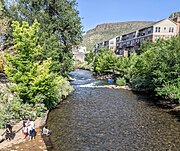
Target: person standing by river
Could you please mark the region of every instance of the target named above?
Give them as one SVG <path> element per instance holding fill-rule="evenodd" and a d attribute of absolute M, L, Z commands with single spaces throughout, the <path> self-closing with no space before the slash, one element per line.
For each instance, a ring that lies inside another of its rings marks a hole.
<path fill-rule="evenodd" d="M 47 125 L 45 125 L 42 130 L 42 135 L 44 135 L 48 136 L 52 134 L 52 131 L 48 129 Z"/>
<path fill-rule="evenodd" d="M 9 121 L 8 121 L 6 125 L 6 135 L 5 136 L 6 140 L 11 140 L 13 136 L 12 137 L 13 132 L 12 131 L 12 127 Z"/>
<path fill-rule="evenodd" d="M 33 120 L 31 119 L 28 129 L 30 138 L 30 140 L 35 139 L 35 132 L 36 134 L 35 129 L 35 124 Z"/>

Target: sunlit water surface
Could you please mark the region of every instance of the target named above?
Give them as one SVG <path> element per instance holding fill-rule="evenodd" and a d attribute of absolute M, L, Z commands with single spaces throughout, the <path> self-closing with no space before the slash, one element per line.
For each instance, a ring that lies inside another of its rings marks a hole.
<path fill-rule="evenodd" d="M 55 150 L 60 151 L 180 151 L 180 122 L 178 122 L 176 118 L 153 105 L 147 96 L 143 96 L 135 94 L 133 92 L 126 90 L 122 90 L 103 88 L 98 88 L 95 86 L 107 84 L 105 82 L 96 80 L 93 76 L 91 72 L 84 70 L 77 70 L 70 73 L 76 80 L 72 82 L 75 90 L 73 91 L 65 101 L 54 110 L 50 112 L 47 123 L 49 127 L 53 131 L 51 138 Z"/>

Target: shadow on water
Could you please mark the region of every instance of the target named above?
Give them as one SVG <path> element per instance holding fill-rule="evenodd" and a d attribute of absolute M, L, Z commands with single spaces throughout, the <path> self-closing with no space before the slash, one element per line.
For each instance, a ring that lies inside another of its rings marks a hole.
<path fill-rule="evenodd" d="M 180 122 L 180 110 L 174 110 L 173 107 L 174 109 L 173 105 L 175 106 L 177 105 L 177 101 L 176 103 L 174 102 L 173 102 L 168 105 L 168 103 L 165 103 L 169 100 L 164 100 L 164 104 L 159 103 L 159 100 L 162 98 L 158 98 L 153 94 L 152 93 L 150 94 L 146 92 L 144 92 L 132 91 L 134 95 L 135 93 L 136 97 L 137 95 L 138 101 L 142 101 L 146 103 L 147 106 L 158 108 L 158 109 L 170 114 L 171 115 L 176 119 L 177 119 L 178 122 Z"/>

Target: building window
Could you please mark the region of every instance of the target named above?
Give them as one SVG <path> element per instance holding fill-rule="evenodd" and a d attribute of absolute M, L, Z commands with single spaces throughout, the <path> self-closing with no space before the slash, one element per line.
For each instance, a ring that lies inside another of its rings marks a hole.
<path fill-rule="evenodd" d="M 155 32 L 160 32 L 160 27 L 156 27 L 155 30 Z"/>
<path fill-rule="evenodd" d="M 148 28 L 148 34 L 152 33 L 152 28 Z"/>
<path fill-rule="evenodd" d="M 164 27 L 164 30 L 166 30 L 166 27 Z"/>
<path fill-rule="evenodd" d="M 174 27 L 169 27 L 169 32 L 173 32 L 172 33 L 174 32 Z"/>
<path fill-rule="evenodd" d="M 141 38 L 140 41 L 140 43 L 143 43 L 144 39 L 145 38 Z"/>

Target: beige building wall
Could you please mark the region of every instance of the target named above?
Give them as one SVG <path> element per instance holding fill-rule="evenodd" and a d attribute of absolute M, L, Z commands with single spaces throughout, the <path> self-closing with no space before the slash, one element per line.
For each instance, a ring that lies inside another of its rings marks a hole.
<path fill-rule="evenodd" d="M 162 38 L 167 39 L 177 35 L 178 31 L 177 30 L 177 24 L 174 22 L 168 19 L 164 19 L 166 20 L 163 20 L 153 25 L 153 41 L 155 41 L 160 38 Z"/>
<path fill-rule="evenodd" d="M 109 40 L 109 49 L 113 51 L 116 51 L 116 37 L 114 38 Z"/>
<path fill-rule="evenodd" d="M 79 46 L 81 47 L 77 48 L 76 48 L 72 50 L 73 55 L 73 59 L 77 61 L 77 60 L 81 62 L 84 62 L 85 60 L 85 55 L 87 52 L 86 47 Z"/>

